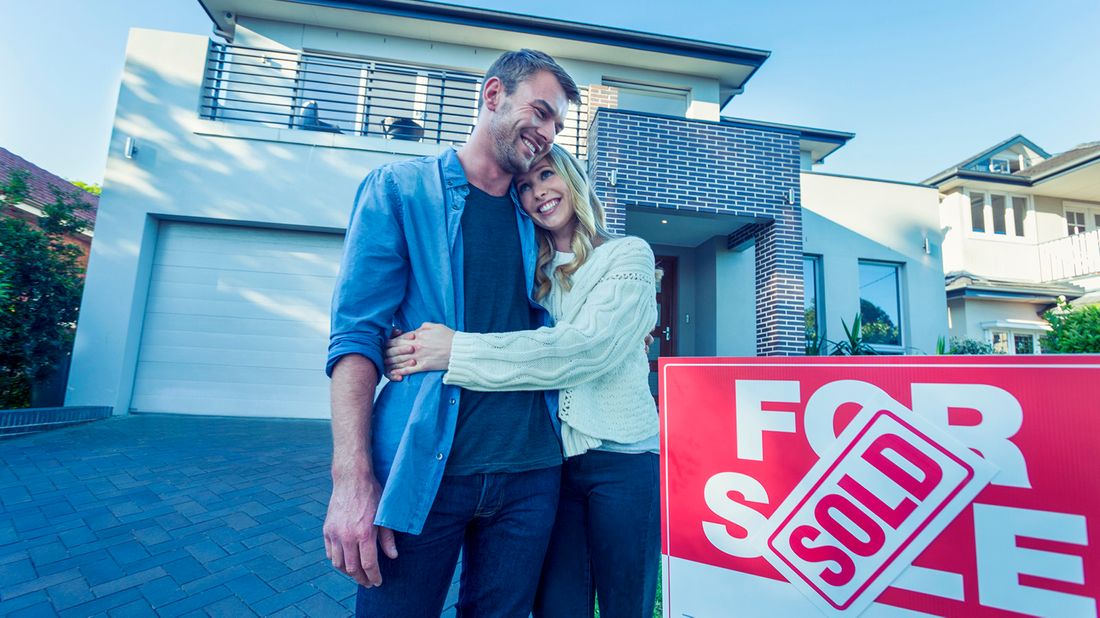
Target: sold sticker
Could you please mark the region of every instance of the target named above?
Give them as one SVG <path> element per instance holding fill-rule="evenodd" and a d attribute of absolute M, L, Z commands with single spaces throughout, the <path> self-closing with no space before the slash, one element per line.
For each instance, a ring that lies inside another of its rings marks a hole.
<path fill-rule="evenodd" d="M 774 529 L 768 536 L 766 558 L 825 613 L 848 610 L 858 614 L 883 591 L 987 483 L 996 469 L 964 446 L 922 419 L 910 417 L 908 421 L 885 409 L 874 414 L 865 413 L 852 422 L 830 450 L 803 479 L 773 515 Z"/>

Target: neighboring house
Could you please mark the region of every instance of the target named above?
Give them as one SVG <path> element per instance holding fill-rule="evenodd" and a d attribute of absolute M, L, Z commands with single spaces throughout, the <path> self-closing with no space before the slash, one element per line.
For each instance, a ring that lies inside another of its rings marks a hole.
<path fill-rule="evenodd" d="M 941 220 L 945 235 L 943 257 L 951 335 L 990 342 L 996 352 L 1013 354 L 1040 353 L 1042 333 L 1050 328 L 1041 315 L 1063 296 L 1076 303 L 1100 302 L 1097 296 L 1100 289 L 1100 142 L 1084 144 L 1054 156 L 1019 134 L 996 145 L 924 181 L 939 189 Z"/>
<path fill-rule="evenodd" d="M 328 417 L 328 382 L 323 373 L 330 297 L 355 188 L 369 169 L 399 158 L 433 154 L 464 141 L 474 121 L 480 77 L 502 50 L 531 46 L 554 55 L 583 88 L 584 101 L 557 140 L 587 160 L 596 191 L 606 202 L 611 229 L 649 240 L 665 273 L 657 293 L 662 314 L 652 355 L 796 355 L 804 352 L 807 322 L 831 339 L 842 338 L 842 325 L 860 311 L 883 352 L 930 352 L 947 327 L 934 188 L 813 173 L 810 168 L 853 137 L 847 133 L 720 116 L 720 110 L 742 90 L 770 53 L 746 48 L 431 2 L 365 0 L 354 3 L 259 0 L 201 0 L 223 42 L 181 33 L 131 31 L 106 173 L 107 193 L 86 285 L 66 403 L 110 405 L 117 411 Z"/>
<path fill-rule="evenodd" d="M 86 192 L 64 179 L 26 160 L 3 148 L 0 148 L 0 184 L 7 184 L 11 173 L 18 171 L 25 171 L 28 194 L 25 200 L 6 212 L 0 212 L 0 216 L 11 216 L 25 220 L 37 227 L 39 218 L 43 215 L 42 208 L 54 203 L 56 199 L 54 189 L 67 195 L 71 194 L 77 196 L 87 207 L 77 210 L 73 215 L 85 224 L 85 229 L 77 234 L 69 235 L 67 239 L 82 249 L 83 254 L 82 263 L 86 264 L 90 249 L 99 201 L 99 197 Z"/>

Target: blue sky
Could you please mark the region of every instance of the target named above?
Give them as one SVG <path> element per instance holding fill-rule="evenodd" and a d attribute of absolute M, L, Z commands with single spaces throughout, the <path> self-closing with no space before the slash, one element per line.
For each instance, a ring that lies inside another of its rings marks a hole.
<path fill-rule="evenodd" d="M 1100 136 L 1100 0 L 1000 1 L 844 2 L 751 2 L 708 0 L 626 0 L 534 2 L 499 0 L 467 0 L 456 3 L 693 38 L 769 50 L 773 54 L 745 89 L 723 112 L 728 115 L 854 132 L 857 137 L 828 160 L 818 171 L 916 182 L 1011 135 L 1022 133 L 1053 154 Z M 39 0 L 35 2 L 0 0 L 0 73 L 5 88 L 0 101 L 0 146 L 69 179 L 101 181 L 129 27 L 140 27 L 209 34 L 210 22 L 196 0 Z"/>

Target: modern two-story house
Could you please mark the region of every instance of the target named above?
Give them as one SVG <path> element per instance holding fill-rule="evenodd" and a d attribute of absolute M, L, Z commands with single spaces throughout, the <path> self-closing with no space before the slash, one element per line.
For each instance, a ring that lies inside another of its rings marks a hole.
<path fill-rule="evenodd" d="M 1095 303 L 1100 289 L 1100 142 L 1086 143 L 1053 156 L 1023 136 L 1017 134 L 924 181 L 939 189 L 941 220 L 944 232 L 943 258 L 951 335 L 989 342 L 997 353 L 1028 354 L 1041 352 L 1041 334 L 1050 327 L 1041 315 L 1063 296 L 1076 303 Z"/>
<path fill-rule="evenodd" d="M 936 190 L 926 186 L 815 173 L 812 169 L 854 136 L 848 133 L 725 116 L 769 55 L 767 51 L 495 11 L 407 0 L 324 1 L 200 0 L 214 24 L 214 38 L 137 29 L 130 36 L 68 392 L 68 404 L 110 405 L 116 411 L 303 417 L 328 417 L 327 378 L 323 375 L 330 297 L 355 188 L 368 170 L 399 158 L 430 155 L 463 143 L 475 119 L 480 77 L 502 50 L 531 47 L 553 54 L 583 88 L 584 103 L 571 113 L 559 141 L 587 162 L 596 190 L 606 203 L 612 231 L 640 236 L 650 243 L 665 274 L 656 293 L 661 309 L 653 355 L 791 355 L 804 353 L 806 333 L 836 339 L 860 312 L 869 338 L 885 353 L 930 352 L 947 329 Z"/>

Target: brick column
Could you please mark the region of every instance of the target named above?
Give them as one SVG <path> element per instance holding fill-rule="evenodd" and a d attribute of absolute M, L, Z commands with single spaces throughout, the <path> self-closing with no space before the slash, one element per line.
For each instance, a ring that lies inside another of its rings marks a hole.
<path fill-rule="evenodd" d="M 790 238 L 801 238 L 801 217 L 799 212 L 784 212 L 775 220 L 746 226 L 729 235 L 728 246 L 734 248 L 751 239 L 755 241 L 755 295 L 757 356 L 783 356 L 802 355 L 805 351 L 802 256 L 800 246 L 792 243 Z"/>

